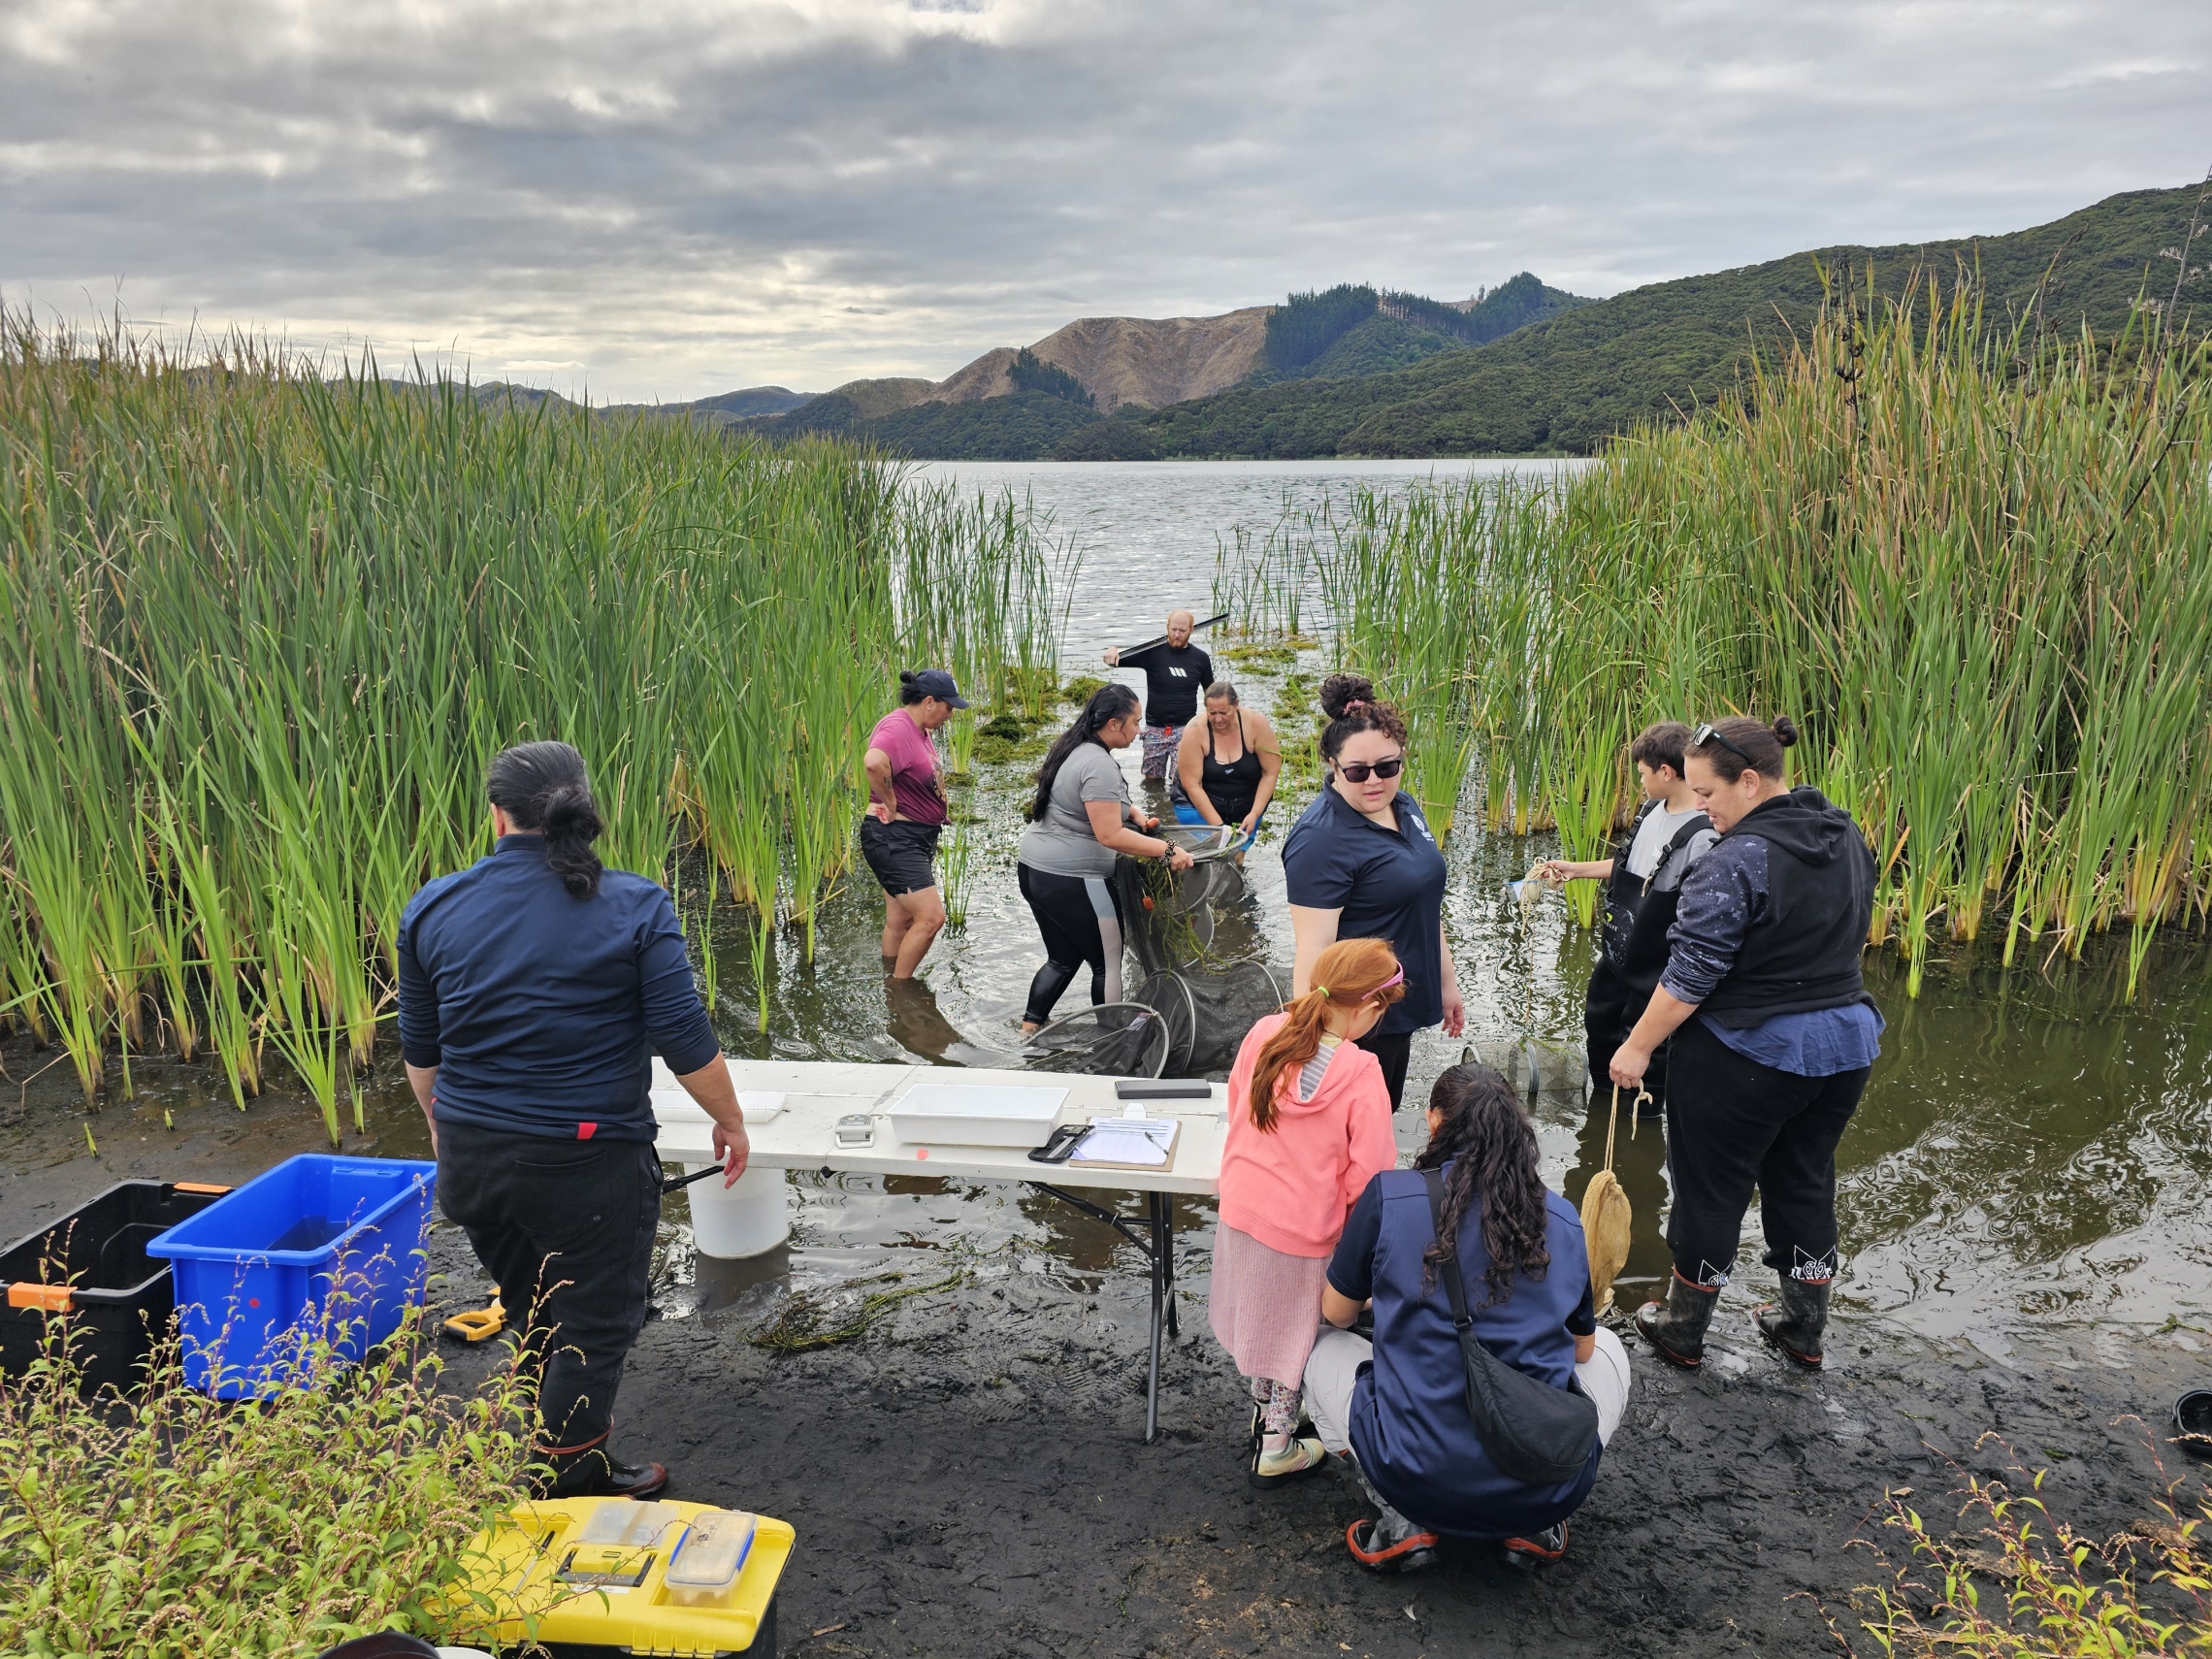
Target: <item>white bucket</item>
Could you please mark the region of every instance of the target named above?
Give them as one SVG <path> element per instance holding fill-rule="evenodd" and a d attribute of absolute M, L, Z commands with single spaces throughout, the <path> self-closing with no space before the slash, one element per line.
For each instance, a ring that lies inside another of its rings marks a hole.
<path fill-rule="evenodd" d="M 785 1244 L 790 1232 L 790 1193 L 784 1169 L 775 1167 L 749 1168 L 732 1187 L 725 1187 L 721 1181 L 711 1178 L 695 1183 L 686 1189 L 693 1220 L 695 1247 L 700 1254 L 720 1259 L 739 1259 L 758 1255 Z M 711 1167 L 704 1163 L 685 1163 L 686 1174 Z"/>

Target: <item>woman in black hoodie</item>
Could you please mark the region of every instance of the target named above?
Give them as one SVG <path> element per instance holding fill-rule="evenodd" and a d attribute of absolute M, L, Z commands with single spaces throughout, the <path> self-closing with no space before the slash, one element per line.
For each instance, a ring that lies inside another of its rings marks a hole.
<path fill-rule="evenodd" d="M 1610 1077 L 1625 1089 L 1639 1085 L 1655 1047 L 1674 1036 L 1667 1105 L 1669 1170 L 1674 1199 L 1667 1235 L 1675 1265 L 1666 1301 L 1644 1305 L 1634 1322 L 1661 1357 L 1687 1368 L 1700 1364 L 1707 1325 L 1731 1267 L 1754 1185 L 1760 1190 L 1768 1264 L 1781 1275 L 1780 1300 L 1756 1311 L 1760 1331 L 1801 1366 L 1819 1367 L 1831 1287 L 1838 1268 L 1834 1153 L 1864 1090 L 1884 1023 L 1863 989 L 1859 961 L 1870 927 L 1874 858 L 1853 819 L 1812 788 L 1784 785 L 1783 752 L 1798 736 L 1787 716 L 1769 726 L 1740 716 L 1699 727 L 1685 752 L 1686 777 L 1720 838 L 1684 879 L 1659 990 L 1611 1062 Z"/>

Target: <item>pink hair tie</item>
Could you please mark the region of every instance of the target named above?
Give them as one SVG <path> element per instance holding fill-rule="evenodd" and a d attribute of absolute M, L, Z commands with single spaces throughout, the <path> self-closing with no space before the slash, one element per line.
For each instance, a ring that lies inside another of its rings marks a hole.
<path fill-rule="evenodd" d="M 1356 711 L 1368 707 L 1370 703 L 1365 699 L 1351 699 L 1345 704 L 1345 712 L 1348 716 Z"/>

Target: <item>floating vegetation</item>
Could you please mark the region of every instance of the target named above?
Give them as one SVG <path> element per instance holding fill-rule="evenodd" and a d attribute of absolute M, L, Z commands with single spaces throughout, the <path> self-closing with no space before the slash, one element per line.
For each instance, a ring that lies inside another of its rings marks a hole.
<path fill-rule="evenodd" d="M 2212 422 L 2206 341 L 2174 334 L 2152 308 L 2120 340 L 2050 339 L 1986 322 L 1967 279 L 1946 296 L 1924 280 L 1895 304 L 1840 291 L 1805 340 L 1682 428 L 1624 438 L 1594 468 L 1567 478 L 1470 479 L 1388 496 L 1360 489 L 1282 525 L 1260 552 L 1261 569 L 1303 569 L 1285 546 L 1303 540 L 1330 601 L 1340 653 L 1405 704 L 1414 728 L 1408 774 L 1434 817 L 1478 757 L 1485 822 L 1516 833 L 1556 828 L 1566 857 L 1598 858 L 1634 800 L 1626 742 L 1647 721 L 1790 713 L 1805 735 L 1792 771 L 1854 811 L 1882 862 L 1873 942 L 1895 941 L 1916 994 L 1931 944 L 2001 930 L 2005 960 L 2037 938 L 2074 957 L 2100 928 L 2131 927 L 2131 994 L 2156 927 L 2212 907 Z M 1569 896 L 1586 922 L 1595 890 L 1576 883 Z"/>
<path fill-rule="evenodd" d="M 571 740 L 592 764 L 608 863 L 670 880 L 678 854 L 694 854 L 713 879 L 682 895 L 694 938 L 711 918 L 714 883 L 751 915 L 754 979 L 764 1025 L 779 927 L 795 928 L 810 953 L 819 903 L 846 865 L 862 798 L 858 755 L 902 664 L 944 665 L 992 699 L 1046 700 L 1057 684 L 1056 549 L 1025 505 L 919 485 L 859 449 L 822 441 L 768 451 L 682 423 L 483 406 L 460 383 L 315 375 L 244 342 L 190 366 L 124 337 L 48 336 L 7 317 L 0 344 L 0 1006 L 70 1055 L 88 1101 L 103 1089 L 108 1055 L 165 1049 L 213 1054 L 242 1106 L 273 1048 L 317 1097 L 335 1140 L 339 1108 L 393 1009 L 396 924 L 420 882 L 489 851 L 482 768 L 502 745 L 542 735 Z"/>
<path fill-rule="evenodd" d="M 823 1290 L 795 1293 L 781 1302 L 774 1317 L 747 1334 L 748 1343 L 784 1355 L 822 1349 L 858 1339 L 907 1299 L 958 1286 L 969 1276 L 962 1270 L 925 1284 L 907 1285 L 903 1273 L 893 1272 L 856 1279 Z M 854 1300 L 851 1293 L 869 1285 L 898 1285 L 893 1289 L 865 1290 Z M 826 1326 L 826 1318 L 839 1318 L 843 1322 Z"/>

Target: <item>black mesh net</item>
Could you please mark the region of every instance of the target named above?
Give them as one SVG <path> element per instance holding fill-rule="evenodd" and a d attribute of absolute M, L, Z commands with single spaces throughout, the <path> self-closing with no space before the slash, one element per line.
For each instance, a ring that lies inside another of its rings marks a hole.
<path fill-rule="evenodd" d="M 1045 1025 L 1023 1041 L 1021 1054 L 1022 1069 L 1154 1079 L 1163 1075 L 1172 1046 L 1167 1022 L 1155 1007 L 1137 1002 L 1122 1001 L 1087 1008 Z"/>
<path fill-rule="evenodd" d="M 1252 1025 L 1280 1006 L 1285 992 L 1264 961 L 1266 941 L 1245 899 L 1247 891 L 1242 872 L 1229 858 L 1235 844 L 1214 831 L 1163 831 L 1190 850 L 1197 861 L 1189 870 L 1174 873 L 1157 862 L 1119 861 L 1116 873 L 1128 947 L 1142 976 L 1131 996 L 1160 1012 L 1169 1041 L 1163 1075 L 1184 1077 L 1226 1072 Z"/>

